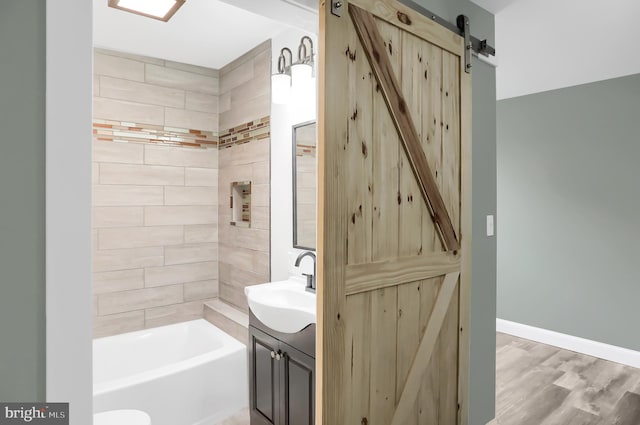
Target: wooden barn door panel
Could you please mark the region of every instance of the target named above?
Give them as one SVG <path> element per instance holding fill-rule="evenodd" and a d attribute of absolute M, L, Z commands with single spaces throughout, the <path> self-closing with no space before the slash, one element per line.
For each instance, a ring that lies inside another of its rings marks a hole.
<path fill-rule="evenodd" d="M 467 330 L 470 276 L 470 76 L 463 71 L 464 40 L 393 0 L 353 0 L 343 2 L 342 17 L 331 15 L 329 1 L 321 5 L 319 142 L 318 344 L 317 423 L 367 425 L 466 425 L 468 356 Z"/>

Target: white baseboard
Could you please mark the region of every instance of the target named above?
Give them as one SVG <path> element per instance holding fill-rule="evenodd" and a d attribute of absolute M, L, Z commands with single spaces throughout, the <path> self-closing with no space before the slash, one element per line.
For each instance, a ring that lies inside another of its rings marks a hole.
<path fill-rule="evenodd" d="M 527 339 L 587 355 L 627 365 L 636 368 L 640 368 L 640 352 L 624 348 L 586 339 L 526 325 L 501 319 L 496 319 L 496 331 Z"/>

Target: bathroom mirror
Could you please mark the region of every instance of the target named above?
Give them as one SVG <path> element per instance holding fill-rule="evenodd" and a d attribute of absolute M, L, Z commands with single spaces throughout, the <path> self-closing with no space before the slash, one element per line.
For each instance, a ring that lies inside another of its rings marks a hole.
<path fill-rule="evenodd" d="M 317 141 L 316 121 L 310 121 L 293 126 L 293 245 L 296 249 L 316 250 L 316 217 L 317 147 Z"/>

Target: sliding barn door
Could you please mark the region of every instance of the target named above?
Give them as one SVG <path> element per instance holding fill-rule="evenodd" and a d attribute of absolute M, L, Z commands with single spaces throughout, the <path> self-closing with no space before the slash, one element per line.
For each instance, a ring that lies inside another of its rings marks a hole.
<path fill-rule="evenodd" d="M 341 0 L 341 18 L 332 14 L 330 0 L 321 1 L 321 26 L 319 134 L 319 282 L 317 423 L 327 425 L 463 425 L 467 424 L 468 383 L 471 209 L 471 76 L 465 72 L 465 40 L 394 0 Z"/>

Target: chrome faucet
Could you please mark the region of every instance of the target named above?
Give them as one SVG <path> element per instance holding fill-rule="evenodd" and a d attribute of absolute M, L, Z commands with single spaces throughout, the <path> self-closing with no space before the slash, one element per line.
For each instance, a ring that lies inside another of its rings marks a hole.
<path fill-rule="evenodd" d="M 314 269 L 313 270 L 313 274 L 307 274 L 303 273 L 303 276 L 306 276 L 307 279 L 306 290 L 312 292 L 316 292 L 316 256 L 313 252 L 309 251 L 305 251 L 298 256 L 295 262 L 295 267 L 299 267 L 301 262 L 304 257 L 308 256 L 312 257 Z"/>

